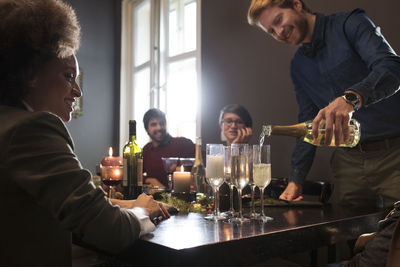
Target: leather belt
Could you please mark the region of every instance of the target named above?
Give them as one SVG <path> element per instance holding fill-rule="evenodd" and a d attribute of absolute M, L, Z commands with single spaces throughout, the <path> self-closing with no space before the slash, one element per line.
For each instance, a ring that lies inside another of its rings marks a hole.
<path fill-rule="evenodd" d="M 362 152 L 369 152 L 373 151 L 386 150 L 398 145 L 400 145 L 400 136 L 395 136 L 397 137 L 386 138 L 381 140 L 365 141 L 358 144 L 353 148 Z"/>

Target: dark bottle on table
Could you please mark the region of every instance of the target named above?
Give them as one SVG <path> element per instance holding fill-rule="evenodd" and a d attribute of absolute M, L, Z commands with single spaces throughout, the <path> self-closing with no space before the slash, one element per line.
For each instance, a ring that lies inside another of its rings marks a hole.
<path fill-rule="evenodd" d="M 201 146 L 201 137 L 197 137 L 196 140 L 195 155 L 195 159 L 194 164 L 191 170 L 191 182 L 194 186 L 194 190 L 197 192 L 205 193 L 205 185 L 206 187 L 205 178 L 205 169 L 203 164 Z"/>
<path fill-rule="evenodd" d="M 143 191 L 143 163 L 142 150 L 136 143 L 136 120 L 129 120 L 129 139 L 128 143 L 124 146 L 123 151 L 123 170 L 124 168 L 123 177 L 123 193 L 125 199 L 136 199 Z"/>

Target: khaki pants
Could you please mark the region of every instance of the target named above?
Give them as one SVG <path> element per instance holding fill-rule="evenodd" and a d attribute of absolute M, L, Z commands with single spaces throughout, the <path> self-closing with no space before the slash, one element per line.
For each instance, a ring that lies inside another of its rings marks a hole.
<path fill-rule="evenodd" d="M 390 208 L 396 201 L 400 200 L 400 145 L 398 145 L 375 151 L 364 152 L 357 149 L 337 148 L 332 155 L 331 161 L 334 183 L 334 190 L 339 204 L 351 207 L 369 208 L 374 207 L 381 207 Z"/>

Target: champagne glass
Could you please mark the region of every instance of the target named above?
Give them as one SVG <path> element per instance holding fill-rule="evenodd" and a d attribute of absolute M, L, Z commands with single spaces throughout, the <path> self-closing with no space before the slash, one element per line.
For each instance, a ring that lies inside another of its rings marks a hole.
<path fill-rule="evenodd" d="M 236 187 L 238 192 L 239 206 L 239 217 L 232 220 L 234 222 L 238 222 L 240 223 L 245 222 L 250 220 L 243 217 L 242 208 L 242 191 L 249 182 L 249 152 L 249 145 L 245 144 L 231 144 L 231 178 L 234 183 Z"/>
<path fill-rule="evenodd" d="M 219 207 L 219 187 L 223 184 L 225 179 L 224 176 L 224 150 L 222 144 L 207 144 L 206 149 L 206 178 L 209 185 L 213 188 L 214 194 L 214 213 L 207 216 L 206 215 L 205 219 L 212 220 L 222 220 L 226 218 L 224 215 L 220 214 Z"/>
<path fill-rule="evenodd" d="M 261 221 L 266 222 L 274 219 L 273 218 L 266 216 L 264 212 L 264 189 L 270 184 L 271 180 L 271 168 L 270 149 L 270 145 L 253 145 L 253 177 L 255 185 L 259 187 L 260 191 L 261 209 L 261 214 L 259 218 Z"/>
<path fill-rule="evenodd" d="M 255 208 L 255 192 L 256 184 L 254 183 L 253 174 L 253 155 L 252 148 L 253 147 L 249 146 L 249 167 L 250 177 L 249 184 L 251 191 L 251 208 L 249 216 L 252 219 L 256 219 L 261 214 L 256 213 Z"/>
<path fill-rule="evenodd" d="M 225 181 L 228 185 L 230 189 L 230 208 L 227 214 L 229 217 L 233 217 L 235 216 L 235 212 L 233 202 L 234 184 L 231 178 L 231 155 L 230 157 L 231 151 L 231 147 L 229 146 L 224 146 L 224 173 Z"/>

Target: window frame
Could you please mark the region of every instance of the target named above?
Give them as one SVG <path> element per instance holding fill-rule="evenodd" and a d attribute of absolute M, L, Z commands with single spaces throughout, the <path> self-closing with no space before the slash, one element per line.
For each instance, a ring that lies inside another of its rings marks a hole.
<path fill-rule="evenodd" d="M 147 67 L 150 67 L 150 99 L 149 108 L 162 108 L 163 112 L 167 110 L 167 90 L 165 81 L 168 76 L 167 70 L 169 64 L 179 61 L 194 57 L 196 61 L 197 85 L 197 108 L 195 121 L 196 125 L 196 136 L 201 136 L 201 0 L 193 0 L 196 4 L 197 21 L 196 22 L 196 50 L 168 57 L 168 47 L 169 43 L 166 37 L 168 34 L 168 26 L 169 0 L 123 0 L 121 6 L 122 10 L 121 45 L 121 73 L 120 78 L 121 82 L 120 95 L 120 132 L 119 136 L 120 146 L 120 153 L 124 144 L 128 139 L 128 120 L 136 117 L 138 127 L 142 127 L 142 118 L 138 118 L 134 113 L 134 103 L 132 103 L 135 87 L 134 89 L 133 78 L 134 74 Z M 150 57 L 150 61 L 135 67 L 134 64 L 134 12 L 135 8 L 146 1 L 150 2 L 151 10 Z M 161 103 L 161 95 L 164 94 L 165 102 Z M 165 45 L 163 48 L 161 42 Z"/>

